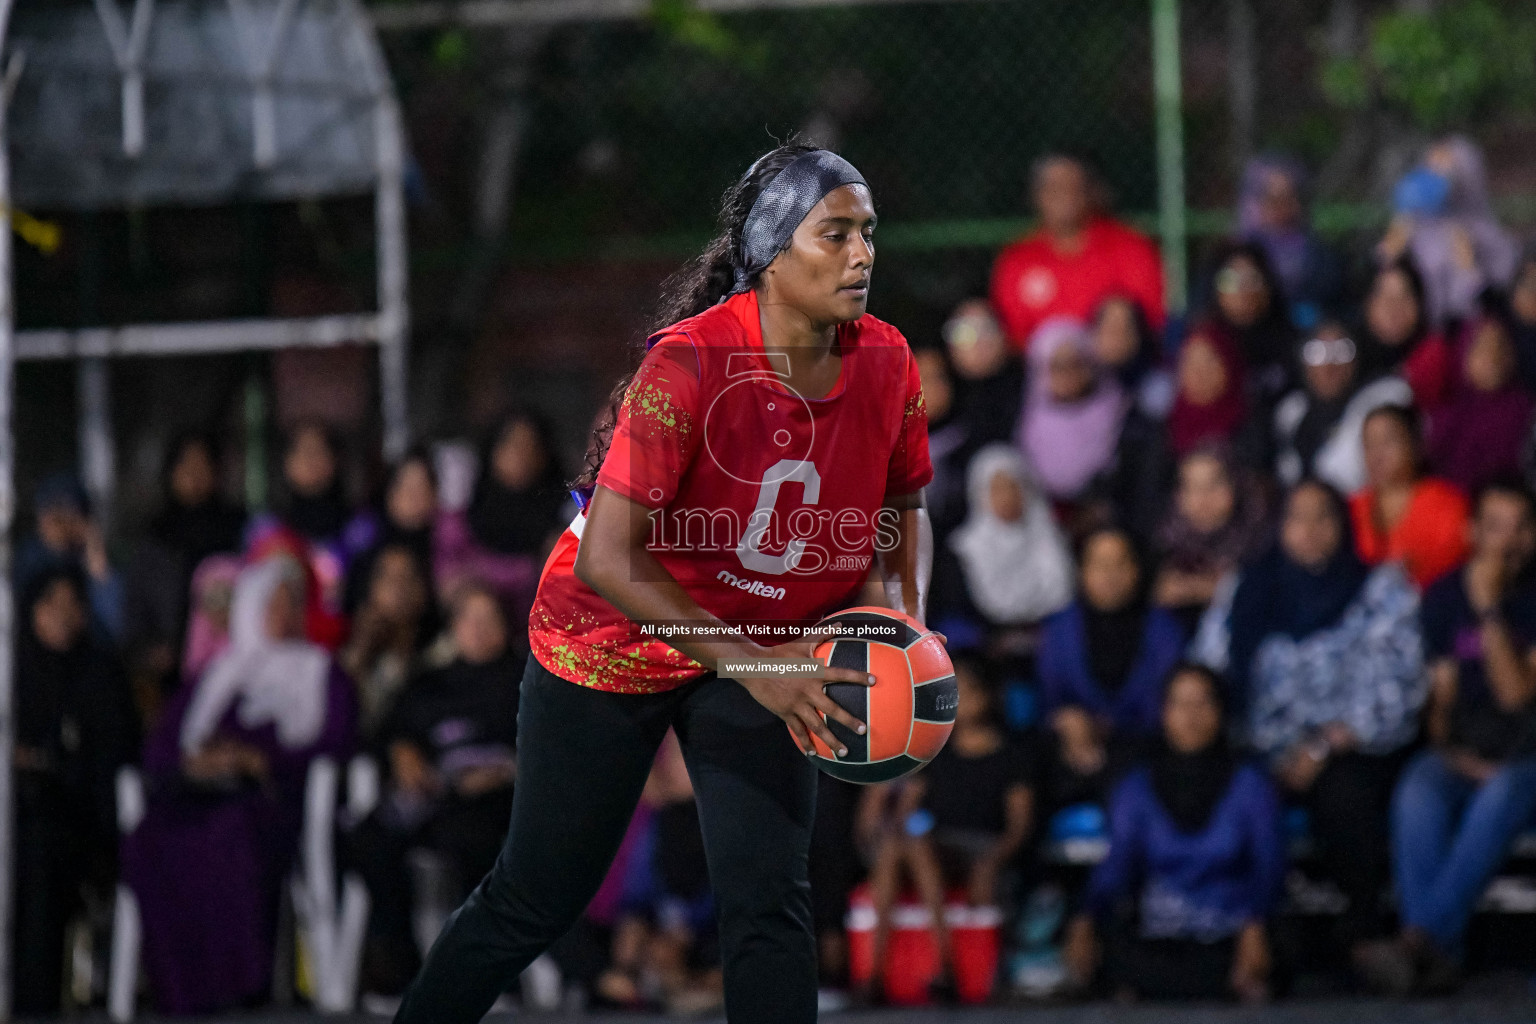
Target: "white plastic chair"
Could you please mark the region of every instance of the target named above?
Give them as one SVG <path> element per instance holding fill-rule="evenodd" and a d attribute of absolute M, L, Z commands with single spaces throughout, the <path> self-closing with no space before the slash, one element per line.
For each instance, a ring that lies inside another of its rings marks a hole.
<path fill-rule="evenodd" d="M 350 873 L 343 877 L 338 902 L 333 838 L 337 815 L 339 768 L 333 759 L 321 757 L 312 762 L 306 779 L 305 806 L 298 861 L 289 887 L 310 975 L 313 979 L 315 1008 L 326 1013 L 349 1013 L 356 999 L 357 978 L 369 907 L 368 891 L 360 878 Z M 130 887 L 120 882 L 116 888 L 108 990 L 108 1013 L 113 1022 L 127 1022 L 134 1018 L 142 939 L 142 923 L 137 900 Z M 122 835 L 131 835 L 145 818 L 146 800 L 142 776 L 135 767 L 123 767 L 117 775 L 118 826 Z M 363 816 L 377 803 L 378 769 L 369 758 L 356 758 L 349 767 L 348 813 Z"/>
<path fill-rule="evenodd" d="M 108 1009 L 111 1020 L 125 1023 L 133 1018 L 142 936 L 139 908 L 135 895 L 127 885 L 119 880 L 115 894 L 108 988 Z M 147 807 L 142 777 L 137 768 L 125 765 L 117 771 L 116 786 L 118 828 L 123 836 L 131 835 L 142 821 Z"/>
<path fill-rule="evenodd" d="M 369 908 L 369 896 L 363 880 L 351 872 L 341 878 L 341 896 L 337 900 L 334 843 L 340 770 L 333 759 L 321 757 L 311 763 L 306 786 L 305 812 L 299 863 L 289 886 L 313 986 L 314 1007 L 323 1013 L 349 1013 L 356 1001 L 358 973 Z M 349 777 L 358 784 L 349 788 L 349 813 L 358 813 L 355 798 L 372 796 L 372 803 L 376 803 L 377 771 L 370 759 L 358 758 L 349 767 Z"/>

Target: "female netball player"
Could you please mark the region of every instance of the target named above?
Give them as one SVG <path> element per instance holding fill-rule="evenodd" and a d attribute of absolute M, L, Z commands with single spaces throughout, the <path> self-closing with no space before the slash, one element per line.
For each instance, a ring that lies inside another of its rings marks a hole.
<path fill-rule="evenodd" d="M 528 964 L 571 927 L 598 889 L 631 818 L 666 729 L 676 728 L 695 788 L 718 916 L 728 1019 L 733 1024 L 802 1024 L 816 1018 L 816 969 L 807 868 L 816 789 L 812 733 L 838 753 L 847 749 L 817 713 L 829 715 L 851 739 L 865 729 L 822 690 L 828 682 L 871 682 L 862 671 L 820 667 L 815 676 L 779 674 L 772 664 L 810 659 L 818 638 L 802 631 L 830 612 L 861 603 L 897 607 L 921 621 L 931 557 L 931 535 L 920 491 L 932 477 L 922 396 L 913 357 L 898 331 L 866 314 L 876 219 L 870 189 L 853 166 L 831 152 L 793 145 L 763 155 L 724 196 L 722 236 L 669 284 L 662 324 L 622 395 L 607 444 L 600 431 L 589 460 L 590 498 L 551 552 L 530 618 L 531 655 L 521 687 L 517 777 L 510 833 L 493 869 L 446 924 L 397 1014 L 400 1024 L 469 1024 L 479 1019 Z M 725 664 L 754 660 L 756 671 L 724 671 Z"/>

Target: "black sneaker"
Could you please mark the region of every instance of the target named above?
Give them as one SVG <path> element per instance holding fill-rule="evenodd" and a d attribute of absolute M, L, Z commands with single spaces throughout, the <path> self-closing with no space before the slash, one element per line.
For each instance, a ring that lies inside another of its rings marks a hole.
<path fill-rule="evenodd" d="M 1462 986 L 1463 972 L 1459 962 L 1430 944 L 1426 944 L 1418 953 L 1417 961 L 1418 975 L 1416 993 L 1427 996 L 1446 996 L 1452 994 Z"/>
<path fill-rule="evenodd" d="M 959 1004 L 959 992 L 952 971 L 945 970 L 930 982 L 928 986 L 928 993 L 931 1000 L 939 1005 L 952 1006 Z"/>
<path fill-rule="evenodd" d="M 1356 947 L 1351 957 L 1356 971 L 1369 990 L 1377 994 L 1405 998 L 1414 991 L 1419 979 L 1419 971 L 1414 952 L 1399 938 L 1362 943 Z"/>
<path fill-rule="evenodd" d="M 851 987 L 848 992 L 849 1007 L 856 1010 L 883 1008 L 887 1003 L 884 987 L 880 980 L 871 978 L 859 983 Z"/>

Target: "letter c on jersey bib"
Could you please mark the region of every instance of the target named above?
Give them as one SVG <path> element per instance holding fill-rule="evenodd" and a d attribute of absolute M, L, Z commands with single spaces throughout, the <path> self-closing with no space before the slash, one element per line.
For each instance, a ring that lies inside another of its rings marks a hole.
<path fill-rule="evenodd" d="M 800 481 L 804 486 L 803 504 L 818 504 L 821 478 L 814 464 L 805 460 L 781 459 L 766 472 L 760 485 L 757 502 L 736 552 L 744 569 L 774 575 L 786 574 L 798 565 L 806 546 L 805 539 L 789 540 L 782 554 L 770 555 L 761 550 L 762 540 L 772 524 L 780 486 L 787 481 Z"/>

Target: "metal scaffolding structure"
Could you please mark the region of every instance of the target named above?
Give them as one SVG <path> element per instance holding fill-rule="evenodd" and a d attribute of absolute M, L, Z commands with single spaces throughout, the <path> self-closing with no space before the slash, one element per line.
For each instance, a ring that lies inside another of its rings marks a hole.
<path fill-rule="evenodd" d="M 372 24 L 358 0 L 132 0 L 127 16 L 117 0 L 94 0 L 94 6 L 40 5 L 14 13 L 11 0 L 0 0 L 0 212 L 16 209 L 89 210 L 168 205 L 189 206 L 374 194 L 377 257 L 376 312 L 354 315 L 123 325 L 96 329 L 15 331 L 10 230 L 0 231 L 0 765 L 12 763 L 14 596 L 11 592 L 11 532 L 15 519 L 13 393 L 16 359 L 79 359 L 81 463 L 88 488 L 100 496 L 113 488 L 109 361 L 116 356 L 177 356 L 361 343 L 378 345 L 385 452 L 396 456 L 408 445 L 407 391 L 408 299 L 406 226 L 403 185 L 405 146 L 400 112 Z M 0 1019 L 9 1017 L 14 821 L 11 772 L 0 770 Z"/>

